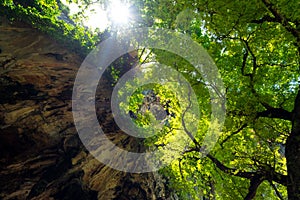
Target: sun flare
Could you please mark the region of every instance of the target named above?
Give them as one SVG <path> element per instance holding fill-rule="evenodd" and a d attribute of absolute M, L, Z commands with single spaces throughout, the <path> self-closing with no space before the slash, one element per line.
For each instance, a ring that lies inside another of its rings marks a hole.
<path fill-rule="evenodd" d="M 109 11 L 109 17 L 112 22 L 112 23 L 119 24 L 124 24 L 128 23 L 130 18 L 129 5 L 127 5 L 121 2 L 116 0 L 117 1 L 113 1 L 110 7 L 108 13 Z"/>
<path fill-rule="evenodd" d="M 83 0 L 79 0 L 78 3 L 70 2 L 66 0 L 61 0 L 65 5 L 69 7 L 71 15 L 75 15 L 81 12 L 83 12 L 86 17 L 83 21 L 84 26 L 94 29 L 99 28 L 101 32 L 111 25 L 115 26 L 113 27 L 119 26 L 123 26 L 129 23 L 129 22 L 132 17 L 133 13 L 130 12 L 130 4 L 123 2 L 120 0 L 111 0 L 105 10 L 103 7 L 103 5 L 99 4 L 92 4 L 89 6 L 83 11 L 81 10 L 80 5 L 82 4 Z"/>

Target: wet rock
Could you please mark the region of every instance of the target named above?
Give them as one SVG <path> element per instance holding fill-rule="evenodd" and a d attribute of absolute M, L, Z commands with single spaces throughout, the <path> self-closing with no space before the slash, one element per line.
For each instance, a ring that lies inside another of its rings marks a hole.
<path fill-rule="evenodd" d="M 80 142 L 79 142 L 80 140 L 78 136 L 76 135 L 72 135 L 74 136 L 69 136 L 64 139 L 63 147 L 65 152 L 66 153 L 68 157 L 72 158 L 75 157 L 78 152 L 79 152 L 80 148 Z"/>
<path fill-rule="evenodd" d="M 95 191 L 89 190 L 83 186 L 80 180 L 78 179 L 72 179 L 67 185 L 62 188 L 62 190 L 55 194 L 54 197 L 55 199 L 66 200 L 72 200 L 76 199 L 81 200 L 97 200 L 97 192 Z"/>
<path fill-rule="evenodd" d="M 0 158 L 2 158 L 0 162 L 1 163 L 3 164 L 5 160 L 15 156 L 26 150 L 26 148 L 30 147 L 32 144 L 23 137 L 22 136 L 21 131 L 16 127 L 11 126 L 9 127 L 0 129 Z"/>
<path fill-rule="evenodd" d="M 0 90 L 1 96 L 0 103 L 11 103 L 11 104 L 16 102 L 16 100 L 34 99 L 37 98 L 39 91 L 35 89 L 33 84 L 28 84 L 22 85 L 16 81 L 13 81 L 10 77 L 2 76 L 4 77 L 0 77 Z"/>
<path fill-rule="evenodd" d="M 38 196 L 40 194 L 45 191 L 48 183 L 46 180 L 41 180 L 37 182 L 32 188 L 29 194 L 26 198 L 27 200 L 28 198 L 28 200 L 33 198 L 34 197 Z"/>

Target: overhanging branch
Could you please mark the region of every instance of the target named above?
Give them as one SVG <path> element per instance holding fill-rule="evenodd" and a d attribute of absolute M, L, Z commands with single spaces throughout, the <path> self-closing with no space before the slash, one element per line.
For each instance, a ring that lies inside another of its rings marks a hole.
<path fill-rule="evenodd" d="M 279 11 L 269 0 L 262 0 L 263 3 L 274 16 L 274 20 L 278 22 L 289 32 L 295 37 L 296 37 L 298 42 L 300 41 L 300 33 L 297 29 L 292 27 L 289 23 L 289 20 L 281 13 Z"/>
<path fill-rule="evenodd" d="M 251 200 L 255 197 L 257 190 L 257 189 L 262 182 L 264 181 L 264 177 L 258 174 L 253 177 L 252 177 L 250 181 L 250 185 L 248 189 L 248 192 L 245 198 L 243 199 L 246 200 Z"/>
<path fill-rule="evenodd" d="M 221 162 L 216 158 L 210 154 L 207 154 L 207 156 L 216 166 L 219 169 L 225 173 L 235 176 L 248 179 L 251 180 L 256 176 L 261 176 L 263 180 L 274 181 L 282 185 L 287 186 L 287 176 L 276 172 L 275 169 L 269 166 L 260 168 L 261 169 L 257 171 L 249 172 L 240 171 L 237 169 L 228 167 Z M 196 152 L 201 152 L 200 148 L 195 147 L 187 150 L 183 153 Z M 197 158 L 195 159 L 199 159 L 201 158 Z"/>
<path fill-rule="evenodd" d="M 217 167 L 218 168 L 222 171 L 226 173 L 234 176 L 238 176 L 238 177 L 250 179 L 254 177 L 257 174 L 254 172 L 246 172 L 238 171 L 237 169 L 231 168 L 230 168 L 226 166 L 217 159 L 210 154 L 207 155 L 207 156 Z"/>
<path fill-rule="evenodd" d="M 239 128 L 235 131 L 233 132 L 232 133 L 232 134 L 226 137 L 220 144 L 222 147 L 225 142 L 226 142 L 232 137 L 240 132 L 249 125 L 246 123 L 244 124 Z"/>
<path fill-rule="evenodd" d="M 260 24 L 266 22 L 279 22 L 276 20 L 277 19 L 268 15 L 263 16 L 261 19 L 256 20 L 252 20 L 251 23 L 255 23 Z"/>
<path fill-rule="evenodd" d="M 275 108 L 271 107 L 266 110 L 261 112 L 258 112 L 256 116 L 258 118 L 260 117 L 275 118 L 291 121 L 292 121 L 292 113 L 282 108 Z"/>

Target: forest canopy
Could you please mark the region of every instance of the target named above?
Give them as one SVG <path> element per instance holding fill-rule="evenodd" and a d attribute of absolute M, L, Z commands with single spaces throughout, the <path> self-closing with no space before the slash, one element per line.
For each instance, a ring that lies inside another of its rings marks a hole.
<path fill-rule="evenodd" d="M 193 125 L 197 127 L 196 133 L 186 147 L 181 156 L 160 171 L 167 179 L 167 184 L 176 194 L 181 199 L 300 199 L 300 93 L 299 89 L 300 73 L 300 3 L 296 0 L 275 0 L 231 1 L 217 0 L 213 1 L 203 0 L 138 0 L 126 1 L 133 16 L 125 27 L 115 30 L 116 26 L 113 22 L 104 30 L 87 28 L 84 23 L 86 17 L 85 10 L 97 4 L 105 11 L 109 9 L 109 1 L 69 0 L 64 4 L 58 0 L 5 0 L 0 3 L 0 15 L 11 21 L 22 21 L 46 33 L 69 46 L 84 57 L 100 42 L 119 31 L 141 27 L 162 28 L 172 30 L 190 37 L 195 42 L 204 47 L 215 62 L 225 87 L 226 117 L 217 144 L 203 159 L 201 153 L 203 139 L 210 125 L 211 109 L 211 100 L 207 83 L 188 61 L 170 52 L 158 49 L 139 49 L 137 58 L 140 64 L 149 63 L 154 61 L 177 70 L 190 84 L 195 93 L 200 112 Z M 136 125 L 143 128 L 148 127 L 155 121 L 159 121 L 163 127 L 156 136 L 145 139 L 144 144 L 151 149 L 161 148 L 174 140 L 179 129 L 188 135 L 189 131 L 185 126 L 185 109 L 189 105 L 180 105 L 180 98 L 175 98 L 172 90 L 157 84 L 149 84 L 140 88 L 130 97 L 128 106 L 119 105 L 129 114 Z M 120 62 L 115 63 L 112 73 L 116 83 L 120 77 Z M 67 3 L 78 4 L 80 9 L 76 14 L 71 14 Z M 172 156 L 171 152 L 165 151 L 165 157 Z M 145 104 L 153 106 L 147 108 Z"/>

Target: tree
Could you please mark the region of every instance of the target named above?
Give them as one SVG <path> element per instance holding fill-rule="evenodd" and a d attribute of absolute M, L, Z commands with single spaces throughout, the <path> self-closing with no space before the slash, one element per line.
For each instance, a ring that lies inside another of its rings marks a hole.
<path fill-rule="evenodd" d="M 267 0 L 247 1 L 158 1 L 144 1 L 144 14 L 148 17 L 145 21 L 152 21 L 154 26 L 174 29 L 190 35 L 193 39 L 203 45 L 214 59 L 221 73 L 226 88 L 227 108 L 227 116 L 222 136 L 213 151 L 204 159 L 200 160 L 199 154 L 200 146 L 193 144 L 191 148 L 185 152 L 181 159 L 165 170 L 166 175 L 171 176 L 170 181 L 184 198 L 197 197 L 230 199 L 236 197 L 247 199 L 286 198 L 286 187 L 289 199 L 300 199 L 300 178 L 298 170 L 300 168 L 299 149 L 300 130 L 299 125 L 300 116 L 299 67 L 300 41 L 300 19 L 299 4 L 295 1 L 271 1 Z M 157 57 L 163 55 L 161 61 L 175 67 L 173 58 L 157 52 Z M 184 69 L 188 65 L 181 65 Z M 202 141 L 200 136 L 197 140 Z"/>

